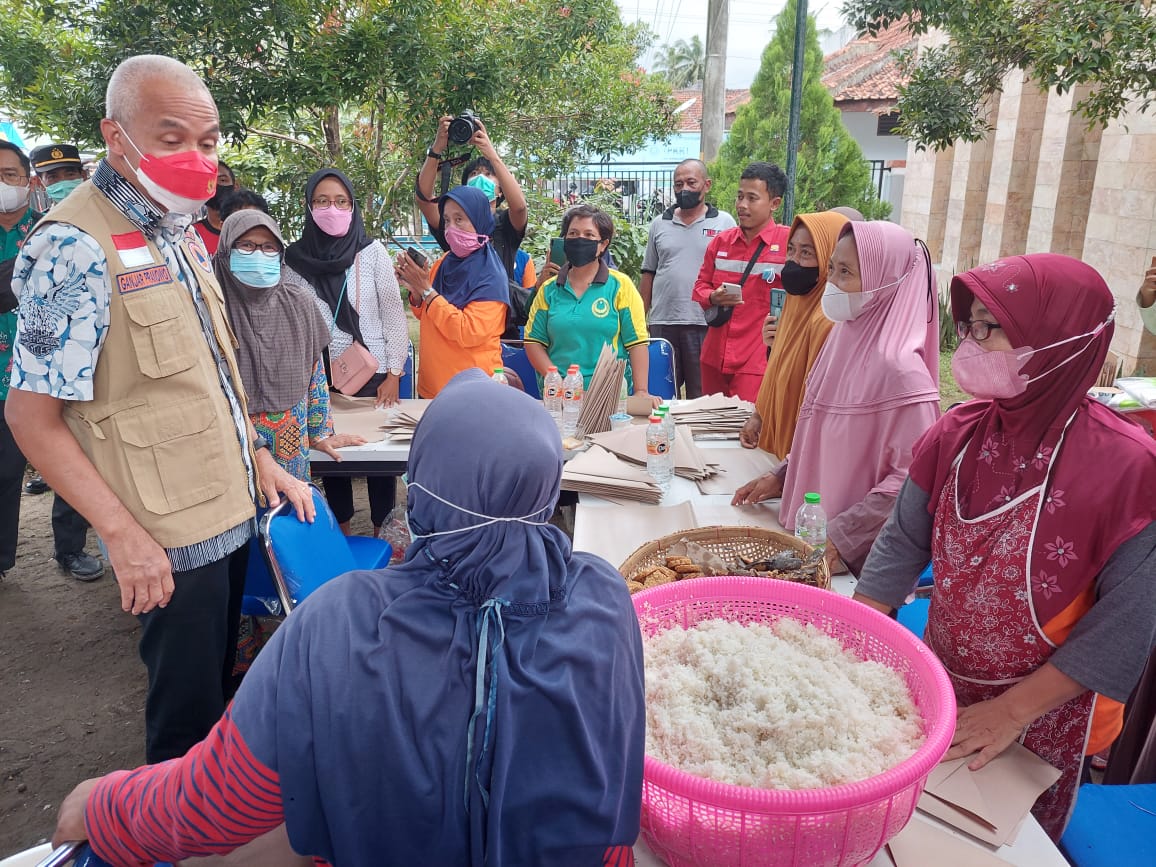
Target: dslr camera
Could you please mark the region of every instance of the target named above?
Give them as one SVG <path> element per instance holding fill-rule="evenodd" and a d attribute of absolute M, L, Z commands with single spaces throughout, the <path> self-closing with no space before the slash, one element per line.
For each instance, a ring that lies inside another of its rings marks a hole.
<path fill-rule="evenodd" d="M 481 128 L 480 119 L 472 110 L 467 109 L 449 122 L 448 137 L 451 142 L 461 145 L 467 144 L 475 133 Z"/>

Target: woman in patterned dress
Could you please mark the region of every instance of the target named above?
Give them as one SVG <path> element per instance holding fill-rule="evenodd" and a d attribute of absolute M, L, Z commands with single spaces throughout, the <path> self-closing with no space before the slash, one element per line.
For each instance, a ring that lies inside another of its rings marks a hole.
<path fill-rule="evenodd" d="M 283 268 L 284 243 L 275 220 L 258 210 L 242 210 L 230 216 L 222 226 L 219 247 L 214 259 L 214 271 L 223 290 L 230 323 L 238 339 L 237 362 L 247 395 L 249 415 L 258 433 L 269 442 L 272 455 L 284 469 L 303 481 L 309 482 L 309 448 L 317 448 L 339 461 L 338 448 L 365 442 L 361 437 L 334 434 L 329 411 L 329 394 L 321 355 L 329 340 L 329 329 L 315 303 L 311 290 L 293 271 Z"/>
<path fill-rule="evenodd" d="M 1109 746 L 1121 730 L 1122 706 L 1140 676 L 1156 633 L 1156 446 L 1141 428 L 1089 397 L 1111 342 L 1116 302 L 1102 277 L 1090 266 L 1062 255 L 1036 254 L 1000 260 L 955 277 L 951 286 L 952 311 L 962 340 L 951 365 L 959 385 L 977 398 L 950 411 L 917 443 L 908 480 L 860 575 L 856 598 L 886 613 L 902 605 L 929 559 L 936 575 L 925 639 L 950 673 L 960 709 L 949 759 L 973 756 L 968 766 L 977 771 L 1016 740 L 1061 770 L 1061 778 L 1037 800 L 1032 812 L 1053 839 L 1060 839 L 1074 804 L 1084 758 Z"/>

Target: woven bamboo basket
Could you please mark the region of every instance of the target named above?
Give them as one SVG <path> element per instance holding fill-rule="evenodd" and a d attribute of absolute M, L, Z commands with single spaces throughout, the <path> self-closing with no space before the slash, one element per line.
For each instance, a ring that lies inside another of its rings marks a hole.
<path fill-rule="evenodd" d="M 790 550 L 805 558 L 811 551 L 810 547 L 791 535 L 758 527 L 738 526 L 710 526 L 671 534 L 644 544 L 634 551 L 618 569 L 626 580 L 647 567 L 663 565 L 672 546 L 682 540 L 696 543 L 730 562 L 738 561 L 740 557 L 755 560 L 767 559 L 778 553 Z M 830 572 L 825 562 L 820 562 L 813 582 L 807 579 L 802 582 L 824 589 L 830 589 Z"/>

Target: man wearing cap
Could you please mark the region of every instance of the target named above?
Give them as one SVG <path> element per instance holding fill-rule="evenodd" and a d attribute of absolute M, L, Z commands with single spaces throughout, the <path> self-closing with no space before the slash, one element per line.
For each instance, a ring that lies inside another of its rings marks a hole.
<path fill-rule="evenodd" d="M 0 576 L 15 565 L 19 528 L 21 484 L 27 463 L 5 419 L 14 338 L 17 324 L 17 313 L 13 310 L 0 315 Z M 0 142 L 0 240 L 0 260 L 11 260 L 17 255 L 30 231 L 42 215 L 36 212 L 30 204 L 30 171 L 33 165 L 20 149 L 7 142 Z M 103 562 L 84 551 L 88 524 L 67 502 L 57 496 L 52 508 L 52 524 L 56 559 L 61 568 L 80 581 L 94 581 L 104 574 Z"/>
<path fill-rule="evenodd" d="M 255 499 L 277 506 L 284 494 L 302 520 L 313 520 L 311 488 L 280 469 L 249 421 L 223 298 L 204 245 L 189 223 L 216 189 L 219 115 L 206 85 L 191 69 L 170 57 L 143 55 L 125 59 L 110 76 L 101 131 L 109 153 L 87 181 L 49 212 L 24 245 L 12 280 L 22 299 L 15 343 L 9 420 L 16 440 L 49 481 L 89 519 L 105 543 L 120 588 L 121 608 L 141 617 L 139 653 L 147 668 L 146 761 L 154 763 L 182 755 L 213 728 L 230 698 L 247 546 L 254 528 Z"/>
<path fill-rule="evenodd" d="M 73 144 L 53 143 L 32 149 L 29 156 L 38 185 L 44 189 L 52 205 L 62 202 L 84 179 L 83 165 L 78 150 Z"/>

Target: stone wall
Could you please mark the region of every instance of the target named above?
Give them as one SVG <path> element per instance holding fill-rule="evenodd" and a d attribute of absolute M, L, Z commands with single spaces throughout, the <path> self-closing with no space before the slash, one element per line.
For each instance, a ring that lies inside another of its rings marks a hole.
<path fill-rule="evenodd" d="M 1144 331 L 1135 302 L 1136 291 L 1156 251 L 1156 114 L 1131 110 L 1105 128 L 1088 129 L 1086 121 L 1071 110 L 1084 94 L 1081 89 L 1063 95 L 1044 92 L 1018 71 L 1008 76 L 1002 93 L 992 95 L 986 108 L 993 130 L 981 143 L 960 143 L 944 152 L 908 150 L 902 221 L 914 234 L 927 240 L 944 286 L 951 275 L 999 257 L 1032 252 L 1055 252 L 1078 257 L 1099 269 L 1119 301 L 1113 349 L 1124 358 L 1125 370 L 1156 375 L 1156 336 Z"/>

